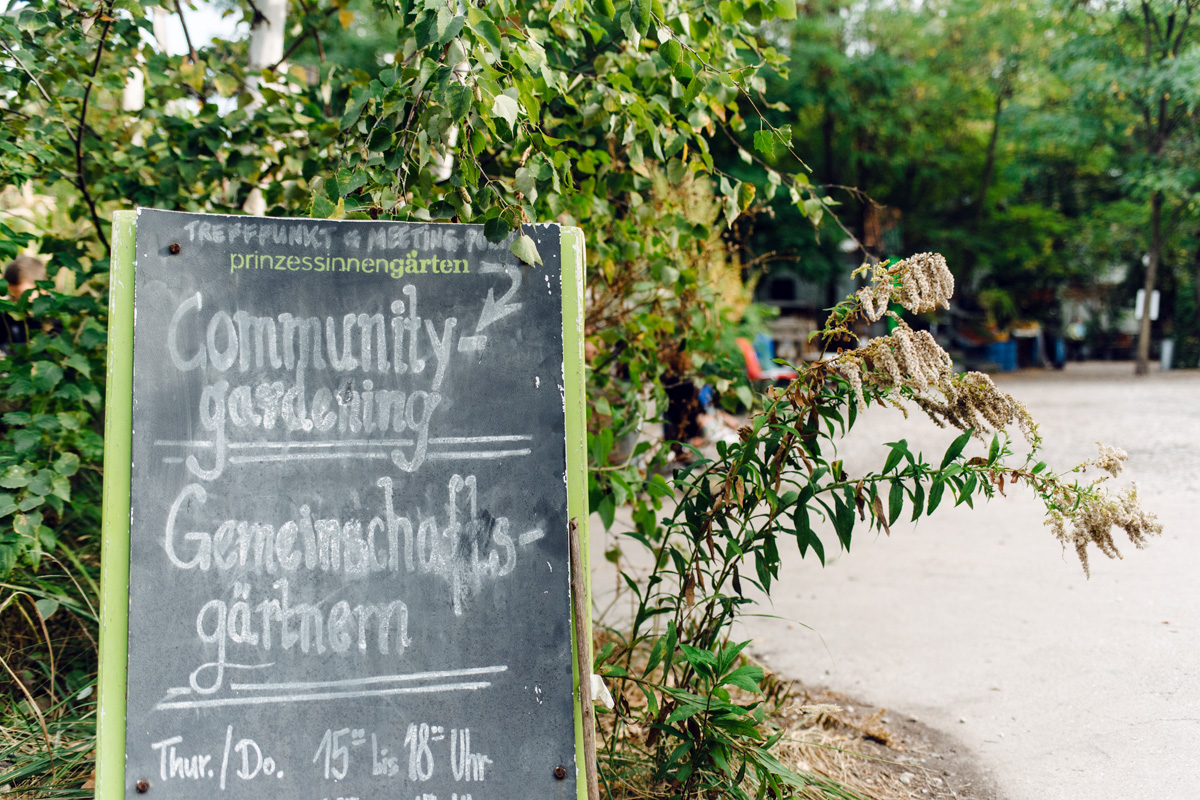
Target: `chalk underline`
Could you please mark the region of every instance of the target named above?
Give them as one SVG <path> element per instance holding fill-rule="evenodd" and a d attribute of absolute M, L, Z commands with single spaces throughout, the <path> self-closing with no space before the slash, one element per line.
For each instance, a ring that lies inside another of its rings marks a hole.
<path fill-rule="evenodd" d="M 388 686 L 392 684 L 417 681 L 475 677 L 507 672 L 507 665 L 490 666 L 324 681 L 243 683 L 230 683 L 230 689 L 235 691 L 270 692 L 274 694 L 243 697 L 209 698 L 181 700 L 165 699 L 156 704 L 156 710 L 185 709 L 306 702 L 333 699 L 348 699 L 406 694 L 416 694 L 458 691 L 474 691 L 492 686 L 490 681 L 460 681 L 419 686 Z M 179 687 L 168 690 L 168 699 L 192 694 L 190 689 Z M 336 691 L 313 691 L 331 688 Z"/>
<path fill-rule="evenodd" d="M 352 699 L 407 694 L 420 694 L 459 691 L 474 691 L 492 686 L 490 682 L 481 681 L 407 687 L 396 687 L 371 690 L 309 693 L 238 698 L 227 698 L 165 702 L 160 702 L 155 706 L 155 710 L 194 709 L 216 707 L 297 703 L 336 699 Z"/>
<path fill-rule="evenodd" d="M 410 439 L 381 440 L 371 440 L 316 441 L 312 442 L 231 442 L 226 445 L 229 449 L 306 449 L 343 447 L 354 448 L 412 446 L 415 442 Z M 532 441 L 533 436 L 529 435 L 499 435 L 495 436 L 438 437 L 428 439 L 429 445 L 444 446 Z M 155 440 L 154 445 L 161 447 L 179 447 L 212 448 L 215 444 L 210 440 Z"/>

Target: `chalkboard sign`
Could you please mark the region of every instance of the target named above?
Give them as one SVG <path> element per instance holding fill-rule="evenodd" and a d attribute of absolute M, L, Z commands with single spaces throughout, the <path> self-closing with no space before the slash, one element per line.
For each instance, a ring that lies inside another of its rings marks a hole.
<path fill-rule="evenodd" d="M 575 797 L 579 786 L 568 532 L 582 495 L 578 232 L 555 225 L 525 226 L 545 263 L 526 266 L 502 243 L 488 243 L 480 226 L 235 217 L 143 210 L 121 221 L 114 274 L 106 503 L 100 797 L 327 799 L 504 800 Z M 131 355 L 131 386 L 120 388 Z M 119 545 L 127 521 L 127 552 Z"/>

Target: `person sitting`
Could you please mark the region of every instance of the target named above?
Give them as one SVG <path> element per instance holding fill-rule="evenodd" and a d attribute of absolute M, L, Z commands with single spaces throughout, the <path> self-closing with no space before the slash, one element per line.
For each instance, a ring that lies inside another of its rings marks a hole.
<path fill-rule="evenodd" d="M 47 280 L 46 267 L 42 261 L 31 256 L 21 255 L 10 261 L 4 271 L 4 278 L 8 285 L 9 298 L 16 303 L 27 293 L 35 291 L 37 282 Z M 1 315 L 0 350 L 5 354 L 9 353 L 14 346 L 27 344 L 30 332 L 37 329 L 37 322 L 27 315 L 24 319 L 17 319 L 7 313 Z"/>

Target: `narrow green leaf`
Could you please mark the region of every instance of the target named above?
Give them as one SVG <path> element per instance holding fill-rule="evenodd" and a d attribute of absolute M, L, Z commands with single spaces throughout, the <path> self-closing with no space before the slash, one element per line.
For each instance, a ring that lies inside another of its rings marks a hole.
<path fill-rule="evenodd" d="M 834 525 L 836 533 L 844 549 L 849 552 L 855 517 L 855 507 L 853 501 L 844 502 L 841 497 L 834 497 L 835 506 Z"/>
<path fill-rule="evenodd" d="M 889 495 L 889 509 L 888 513 L 889 521 L 889 526 L 895 524 L 902 510 L 903 505 L 904 493 L 902 482 L 896 479 L 892 479 Z"/>
<path fill-rule="evenodd" d="M 941 476 L 935 476 L 929 491 L 927 514 L 932 515 L 940 503 L 944 493 L 945 487 L 945 482 Z"/>
<path fill-rule="evenodd" d="M 736 669 L 724 678 L 723 685 L 732 685 L 749 692 L 761 693 L 760 685 L 765 676 L 763 668 L 752 665 L 744 665 Z"/>
<path fill-rule="evenodd" d="M 954 440 L 947 450 L 941 463 L 941 468 L 944 469 L 961 454 L 967 443 L 971 437 L 971 431 L 969 430 Z"/>
<path fill-rule="evenodd" d="M 994 434 L 990 445 L 988 459 L 988 464 L 994 464 L 1000 452 L 1000 443 L 998 434 Z"/>
<path fill-rule="evenodd" d="M 925 489 L 919 479 L 915 484 L 913 495 L 913 501 L 914 509 L 911 521 L 916 522 L 922 514 L 924 509 Z"/>

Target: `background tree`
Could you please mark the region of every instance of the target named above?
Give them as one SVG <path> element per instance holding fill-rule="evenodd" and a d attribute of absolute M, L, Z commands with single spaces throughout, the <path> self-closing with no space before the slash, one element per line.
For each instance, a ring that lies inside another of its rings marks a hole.
<path fill-rule="evenodd" d="M 1194 0 L 1139 0 L 1139 2 L 1082 6 L 1077 13 L 1084 16 L 1082 29 L 1073 34 L 1063 55 L 1067 78 L 1080 90 L 1077 99 L 1081 107 L 1114 128 L 1127 152 L 1125 182 L 1130 195 L 1148 204 L 1149 227 L 1143 288 L 1145 292 L 1138 341 L 1136 373 L 1145 374 L 1148 370 L 1151 325 L 1149 305 L 1152 292 L 1157 288 L 1167 238 L 1187 213 L 1198 188 L 1196 123 L 1194 116 L 1200 85 L 1200 51 L 1193 26 L 1195 12 L 1200 5 Z"/>

